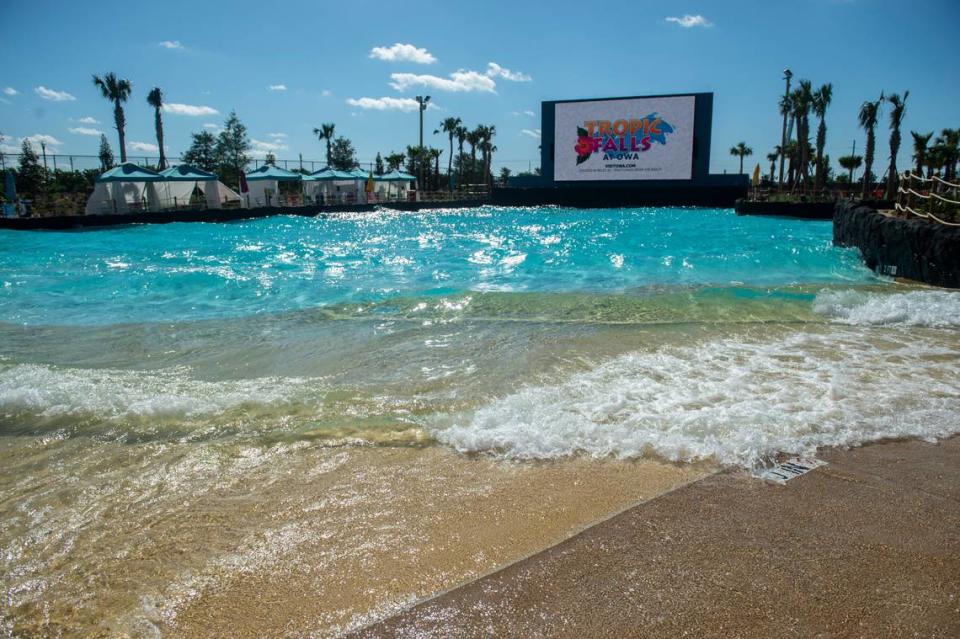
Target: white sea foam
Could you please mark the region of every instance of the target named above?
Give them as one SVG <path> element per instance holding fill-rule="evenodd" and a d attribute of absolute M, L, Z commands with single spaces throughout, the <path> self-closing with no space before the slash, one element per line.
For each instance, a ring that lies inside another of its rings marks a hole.
<path fill-rule="evenodd" d="M 960 431 L 960 358 L 954 341 L 908 335 L 871 336 L 855 330 L 835 326 L 822 333 L 796 334 L 785 339 L 722 339 L 698 345 L 664 348 L 651 352 L 626 354 L 555 385 L 527 387 L 483 407 L 462 422 L 437 431 L 437 438 L 463 452 L 483 451 L 518 459 L 545 459 L 581 453 L 597 456 L 637 457 L 651 452 L 676 462 L 712 458 L 722 463 L 751 466 L 779 451 L 810 454 L 819 446 L 848 446 L 889 437 L 939 438 Z"/>
<path fill-rule="evenodd" d="M 960 327 L 960 292 L 937 290 L 927 290 L 888 294 L 863 292 L 850 289 L 823 292 L 816 297 L 813 307 L 814 311 L 842 323 L 857 325 L 895 325 L 941 327 Z"/>
<path fill-rule="evenodd" d="M 313 384 L 308 379 L 267 377 L 255 379 L 211 382 L 191 378 L 189 369 L 173 368 L 151 371 L 63 368 L 31 364 L 21 364 L 0 369 L 0 416 L 25 412 L 49 416 L 90 414 L 105 418 L 132 417 L 191 417 L 215 415 L 244 406 L 269 406 L 293 401 Z"/>

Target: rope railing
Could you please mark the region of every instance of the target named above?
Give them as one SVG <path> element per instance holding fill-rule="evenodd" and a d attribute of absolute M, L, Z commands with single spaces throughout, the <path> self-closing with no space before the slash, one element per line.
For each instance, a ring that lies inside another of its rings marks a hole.
<path fill-rule="evenodd" d="M 895 209 L 898 213 L 911 215 L 916 217 L 933 221 L 946 226 L 960 227 L 960 222 L 952 221 L 960 218 L 960 199 L 952 199 L 958 197 L 957 192 L 960 186 L 935 176 L 925 178 L 908 170 L 902 173 L 900 183 L 897 190 L 897 199 L 895 203 Z M 923 207 L 919 207 L 915 199 L 923 203 Z M 930 188 L 924 188 L 924 183 L 930 183 Z M 914 187 L 914 182 L 919 182 L 917 186 L 920 190 Z M 953 218 L 951 220 L 943 219 L 947 217 Z"/>

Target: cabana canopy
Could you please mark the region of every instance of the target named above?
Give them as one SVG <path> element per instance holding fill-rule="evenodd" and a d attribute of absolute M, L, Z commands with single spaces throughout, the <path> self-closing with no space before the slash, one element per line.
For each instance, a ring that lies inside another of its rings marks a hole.
<path fill-rule="evenodd" d="M 96 178 L 95 182 L 152 182 L 161 181 L 164 179 L 162 175 L 154 171 L 136 165 L 131 163 L 124 163 L 105 172 Z"/>
<path fill-rule="evenodd" d="M 302 178 L 309 181 L 342 181 L 360 179 L 352 173 L 328 168 L 316 172 Z"/>
<path fill-rule="evenodd" d="M 395 170 L 379 176 L 374 176 L 374 179 L 379 181 L 396 182 L 406 182 L 415 180 L 417 177 Z"/>
<path fill-rule="evenodd" d="M 209 181 L 217 180 L 218 176 L 188 164 L 182 164 L 178 166 L 173 166 L 159 173 L 165 181 L 182 181 L 186 182 Z"/>
<path fill-rule="evenodd" d="M 272 165 L 267 164 L 253 171 L 246 173 L 246 179 L 248 182 L 261 180 L 282 181 L 298 181 L 302 179 L 301 174 L 288 171 Z"/>

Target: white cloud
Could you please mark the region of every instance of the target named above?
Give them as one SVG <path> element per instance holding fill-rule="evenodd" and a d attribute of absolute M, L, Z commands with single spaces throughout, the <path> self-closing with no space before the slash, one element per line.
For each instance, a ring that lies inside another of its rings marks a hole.
<path fill-rule="evenodd" d="M 91 116 L 87 116 L 75 120 L 80 123 L 87 124 L 99 124 L 99 121 Z"/>
<path fill-rule="evenodd" d="M 369 57 L 376 59 L 393 62 L 403 61 L 412 62 L 420 64 L 433 64 L 437 59 L 424 48 L 419 48 L 409 44 L 397 43 L 390 47 L 374 47 L 370 52 Z"/>
<path fill-rule="evenodd" d="M 175 103 L 167 103 L 162 106 L 165 112 L 177 115 L 195 116 L 214 115 L 219 113 L 217 110 L 207 106 L 200 106 Z"/>
<path fill-rule="evenodd" d="M 220 125 L 213 123 L 204 123 L 202 128 L 215 130 L 220 129 Z"/>
<path fill-rule="evenodd" d="M 41 148 L 41 143 L 44 143 L 48 147 L 61 145 L 63 143 L 50 134 L 35 134 L 27 137 L 17 139 L 18 144 L 22 144 L 24 140 L 28 141 L 38 152 Z M 20 152 L 18 150 L 14 152 Z"/>
<path fill-rule="evenodd" d="M 138 151 L 144 152 L 155 153 L 159 153 L 159 147 L 155 144 L 143 142 L 134 141 L 130 143 L 131 148 Z"/>
<path fill-rule="evenodd" d="M 531 76 L 519 72 L 515 72 L 502 67 L 494 62 L 489 62 L 486 74 L 489 77 L 500 77 L 510 81 L 521 82 L 527 82 L 532 81 Z"/>
<path fill-rule="evenodd" d="M 274 152 L 288 150 L 288 146 L 282 142 L 277 141 L 273 142 L 266 142 L 255 139 L 251 139 L 251 145 L 254 151 L 261 152 Z"/>
<path fill-rule="evenodd" d="M 184 48 L 180 41 L 176 40 L 171 41 L 171 40 L 160 41 L 159 46 L 168 49 L 182 49 Z"/>
<path fill-rule="evenodd" d="M 19 94 L 19 91 L 18 91 L 12 87 L 8 86 L 3 88 L 3 93 L 6 95 L 10 96 L 14 96 Z"/>
<path fill-rule="evenodd" d="M 441 91 L 456 92 L 471 92 L 475 91 L 495 93 L 496 83 L 488 76 L 475 71 L 459 70 L 444 78 L 432 75 L 420 75 L 408 73 L 392 73 L 390 86 L 399 91 L 404 91 L 412 87 L 421 86 Z"/>
<path fill-rule="evenodd" d="M 324 97 L 328 97 L 333 93 L 329 90 L 327 89 L 323 89 L 325 90 L 322 90 L 321 95 Z"/>
<path fill-rule="evenodd" d="M 664 21 L 675 23 L 684 28 L 701 27 L 708 27 L 713 26 L 703 15 L 691 15 L 687 14 L 682 17 L 667 17 Z"/>
<path fill-rule="evenodd" d="M 287 91 L 287 85 L 280 83 L 282 84 L 274 84 L 267 87 L 269 91 L 280 92 Z"/>
<path fill-rule="evenodd" d="M 75 128 L 69 128 L 68 131 L 73 134 L 91 136 L 100 136 L 104 132 L 97 129 L 86 127 L 77 127 Z"/>
<path fill-rule="evenodd" d="M 35 87 L 34 91 L 37 95 L 44 99 L 52 101 L 73 101 L 77 99 L 74 96 L 65 91 L 57 91 L 46 87 L 42 85 Z"/>
<path fill-rule="evenodd" d="M 21 151 L 21 147 L 7 144 L 0 144 L 0 153 L 13 154 L 19 154 Z"/>
<path fill-rule="evenodd" d="M 541 138 L 541 129 L 532 129 L 534 130 L 526 129 L 522 129 L 520 134 L 526 135 L 532 138 L 539 139 Z"/>
<path fill-rule="evenodd" d="M 276 132 L 272 133 L 268 133 L 267 136 L 276 139 L 281 139 L 286 138 L 289 136 L 285 133 L 279 132 Z"/>
<path fill-rule="evenodd" d="M 419 108 L 418 102 L 412 98 L 403 98 L 385 97 L 379 98 L 363 97 L 358 99 L 350 98 L 345 101 L 348 105 L 368 110 L 391 111 L 414 112 Z M 430 102 L 427 109 L 433 109 L 438 108 L 434 103 Z"/>

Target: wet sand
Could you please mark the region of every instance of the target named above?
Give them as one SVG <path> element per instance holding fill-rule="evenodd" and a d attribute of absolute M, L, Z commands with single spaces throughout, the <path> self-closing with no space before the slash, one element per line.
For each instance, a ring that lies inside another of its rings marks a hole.
<path fill-rule="evenodd" d="M 848 451 L 826 450 L 820 455 L 830 463 L 782 486 L 753 479 L 741 470 L 714 475 L 626 511 L 550 549 L 358 632 L 359 637 L 902 637 L 960 637 L 960 437 L 934 444 L 914 440 L 882 443 Z"/>
<path fill-rule="evenodd" d="M 443 447 L 310 446 L 300 445 L 235 451 L 228 460 L 200 450 L 201 460 L 173 459 L 160 471 L 164 483 L 151 476 L 116 481 L 110 472 L 89 478 L 73 497 L 51 492 L 50 503 L 69 499 L 55 528 L 35 529 L 36 545 L 13 549 L 41 579 L 24 572 L 0 577 L 6 593 L 4 624 L 17 637 L 234 637 L 332 636 L 385 617 L 410 604 L 462 584 L 557 543 L 589 525 L 645 500 L 714 472 L 713 466 L 640 461 L 573 459 L 551 462 L 509 462 L 482 456 L 463 456 Z M 136 447 L 117 445 L 115 455 L 139 454 Z M 33 503 L 40 511 L 53 506 Z"/>

